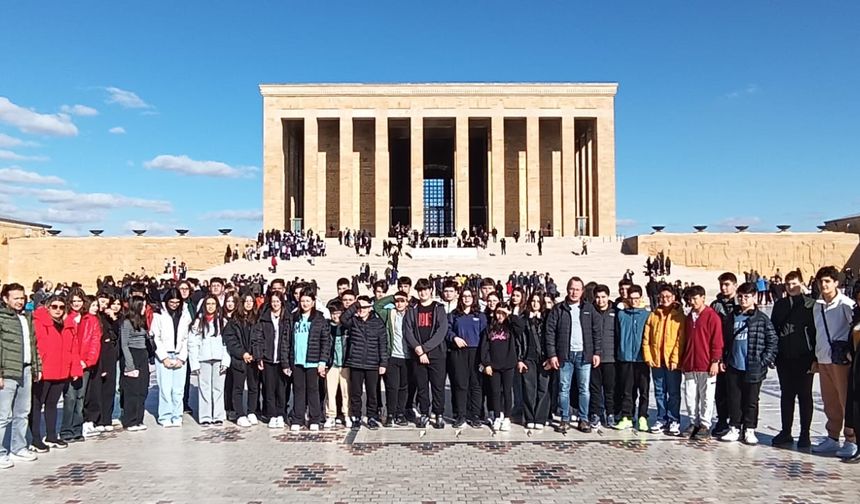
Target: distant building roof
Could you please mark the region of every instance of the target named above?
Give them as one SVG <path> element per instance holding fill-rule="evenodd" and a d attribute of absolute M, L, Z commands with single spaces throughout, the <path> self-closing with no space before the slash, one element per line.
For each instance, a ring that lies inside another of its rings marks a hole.
<path fill-rule="evenodd" d="M 835 223 L 840 221 L 857 219 L 860 218 L 860 214 L 853 214 L 855 215 L 851 215 L 835 219 L 833 219 L 825 221 L 825 224 L 830 223 Z"/>
<path fill-rule="evenodd" d="M 38 228 L 49 229 L 53 227 L 50 225 L 40 223 L 36 223 L 18 220 L 0 216 L 0 223 L 7 223 L 17 225 L 33 227 Z"/>

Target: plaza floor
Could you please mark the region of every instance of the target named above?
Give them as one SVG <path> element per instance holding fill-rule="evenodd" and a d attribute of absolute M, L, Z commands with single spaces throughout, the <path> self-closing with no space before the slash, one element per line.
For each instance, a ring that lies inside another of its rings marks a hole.
<path fill-rule="evenodd" d="M 244 503 L 305 502 L 353 503 L 386 502 L 444 503 L 449 502 L 524 503 L 576 502 L 601 504 L 666 502 L 681 503 L 741 502 L 760 503 L 856 503 L 860 494 L 860 466 L 843 464 L 834 458 L 768 446 L 779 425 L 778 388 L 772 376 L 763 387 L 759 446 L 747 446 L 739 443 L 697 442 L 655 434 L 609 431 L 587 434 L 577 432 L 527 431 L 520 427 L 493 435 L 489 428 L 456 430 L 448 426 L 443 430 L 404 428 L 352 433 L 344 429 L 317 433 L 267 429 L 264 425 L 242 430 L 231 424 L 220 428 L 201 428 L 188 416 L 182 429 L 163 429 L 156 425 L 151 414 L 146 414 L 147 432 L 115 432 L 42 455 L 36 463 L 18 463 L 15 468 L 0 472 L 1 502 L 80 503 Z M 816 410 L 813 435 L 822 435 L 823 412 Z M 154 411 L 155 389 L 149 395 L 148 410 Z"/>

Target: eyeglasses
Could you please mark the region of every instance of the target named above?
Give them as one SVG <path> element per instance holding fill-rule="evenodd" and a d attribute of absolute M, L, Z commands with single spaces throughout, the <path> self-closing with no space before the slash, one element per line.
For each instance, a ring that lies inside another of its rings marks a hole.
<path fill-rule="evenodd" d="M 61 304 L 52 304 L 51 303 L 50 308 L 55 310 L 64 309 L 65 307 L 65 305 Z"/>

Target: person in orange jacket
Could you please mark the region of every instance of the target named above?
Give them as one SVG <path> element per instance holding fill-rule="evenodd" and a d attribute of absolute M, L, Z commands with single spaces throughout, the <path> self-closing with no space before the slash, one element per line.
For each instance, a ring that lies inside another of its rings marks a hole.
<path fill-rule="evenodd" d="M 657 419 L 650 429 L 652 433 L 666 432 L 671 435 L 680 435 L 681 376 L 680 359 L 683 353 L 685 338 L 685 315 L 681 307 L 676 301 L 674 290 L 667 284 L 662 284 L 658 290 L 658 305 L 652 312 L 646 322 L 643 338 L 643 358 L 652 370 L 657 408 Z"/>

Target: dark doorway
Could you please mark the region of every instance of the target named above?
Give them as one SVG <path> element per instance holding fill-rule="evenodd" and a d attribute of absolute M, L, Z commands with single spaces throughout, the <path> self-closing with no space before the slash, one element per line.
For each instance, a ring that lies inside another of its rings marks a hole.
<path fill-rule="evenodd" d="M 410 181 L 411 169 L 411 148 L 409 124 L 409 119 L 391 119 L 389 123 L 389 195 L 390 201 L 389 218 L 390 226 L 403 225 L 411 225 L 410 207 L 411 203 L 411 185 Z M 382 229 L 376 232 L 381 233 Z"/>
<path fill-rule="evenodd" d="M 430 119 L 425 121 L 424 140 L 424 230 L 430 236 L 453 236 L 455 232 L 453 215 L 454 211 L 453 169 L 455 160 L 454 119 Z"/>
<path fill-rule="evenodd" d="M 482 229 L 487 230 L 489 220 L 488 189 L 488 162 L 489 120 L 473 119 L 470 121 L 469 148 L 469 198 L 470 202 L 469 221 L 470 228 Z"/>

